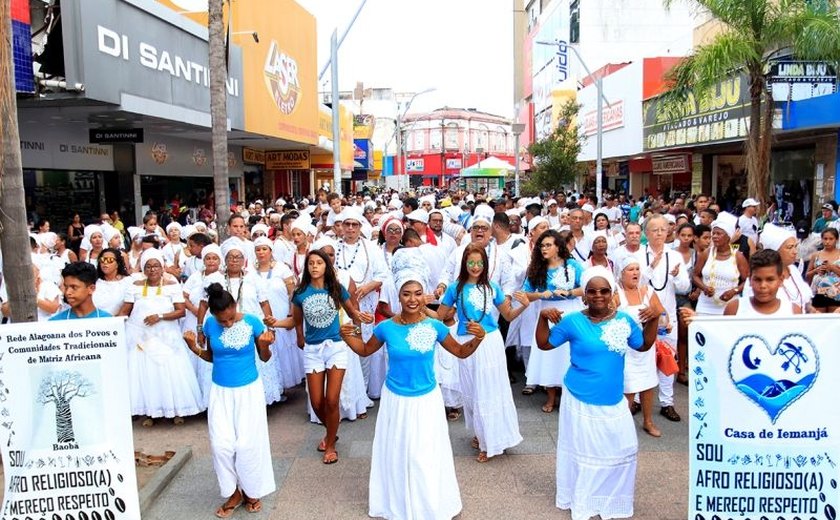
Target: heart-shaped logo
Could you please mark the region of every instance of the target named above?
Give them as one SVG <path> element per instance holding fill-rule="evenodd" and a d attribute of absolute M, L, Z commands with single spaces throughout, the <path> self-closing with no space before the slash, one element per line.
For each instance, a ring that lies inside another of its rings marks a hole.
<path fill-rule="evenodd" d="M 776 346 L 772 349 L 764 338 L 756 335 L 743 336 L 737 341 L 732 349 L 729 362 L 729 375 L 738 390 L 767 413 L 774 424 L 782 413 L 813 386 L 819 373 L 819 358 L 816 350 L 809 338 L 800 334 L 789 334 L 781 339 Z"/>

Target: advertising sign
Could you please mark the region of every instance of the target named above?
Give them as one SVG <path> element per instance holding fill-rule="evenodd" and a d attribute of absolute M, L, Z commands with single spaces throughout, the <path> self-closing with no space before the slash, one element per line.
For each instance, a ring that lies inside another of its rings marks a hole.
<path fill-rule="evenodd" d="M 406 159 L 406 171 L 409 172 L 415 172 L 415 173 L 424 171 L 424 159 Z"/>
<path fill-rule="evenodd" d="M 563 84 L 568 81 L 572 81 L 577 75 L 576 61 L 571 58 L 572 52 L 565 43 L 558 45 L 543 45 L 535 42 L 568 42 L 570 33 L 570 22 L 567 2 L 553 2 L 548 11 L 541 16 L 539 27 L 533 39 L 533 46 L 531 50 L 531 74 L 535 112 L 539 113 L 552 105 L 552 92 L 557 89 L 564 88 Z"/>
<path fill-rule="evenodd" d="M 463 162 L 461 158 L 447 158 L 445 164 L 446 169 L 455 169 L 460 170 L 463 166 Z"/>
<path fill-rule="evenodd" d="M 624 103 L 622 99 L 611 103 L 608 107 L 605 104 L 602 110 L 602 128 L 604 132 L 620 128 L 624 126 Z M 584 114 L 584 135 L 588 137 L 597 134 L 597 111 L 593 110 Z"/>
<path fill-rule="evenodd" d="M 372 139 L 375 127 L 375 116 L 368 114 L 362 114 L 358 115 L 354 115 L 353 131 L 355 139 Z"/>
<path fill-rule="evenodd" d="M 31 25 L 29 2 L 25 0 L 11 0 L 11 22 L 15 88 L 17 92 L 30 93 L 35 93 L 35 82 L 32 58 Z"/>
<path fill-rule="evenodd" d="M 242 152 L 242 159 L 244 164 L 259 165 L 265 165 L 265 153 L 264 151 L 246 147 L 243 147 Z"/>
<path fill-rule="evenodd" d="M 61 321 L 4 325 L 0 340 L 0 433 L 5 483 L 2 511 L 2 518 L 69 518 L 140 519 L 135 468 L 124 327 L 124 320 L 117 318 L 97 318 L 80 321 Z"/>
<path fill-rule="evenodd" d="M 273 170 L 282 170 L 286 169 L 293 170 L 308 170 L 310 167 L 310 154 L 309 150 L 283 150 L 279 151 L 266 151 L 264 154 L 266 169 Z"/>
<path fill-rule="evenodd" d="M 680 155 L 668 155 L 652 158 L 652 174 L 657 175 L 676 174 L 688 172 L 690 168 L 690 163 L 689 156 L 684 154 Z"/>
<path fill-rule="evenodd" d="M 369 170 L 372 166 L 372 156 L 371 152 L 372 145 L 370 140 L 364 139 L 354 139 L 354 162 L 359 164 L 355 165 L 355 169 Z"/>
<path fill-rule="evenodd" d="M 837 73 L 833 66 L 825 62 L 803 61 L 786 61 L 773 62 L 769 70 L 767 83 L 775 102 L 794 101 L 836 93 Z"/>
<path fill-rule="evenodd" d="M 676 111 L 679 115 L 675 118 L 659 97 L 644 102 L 644 128 L 643 132 L 644 150 L 648 151 L 678 147 L 718 143 L 743 139 L 747 135 L 749 114 L 749 90 L 748 79 L 743 75 L 721 81 L 709 91 L 704 93 L 691 92 L 683 105 Z"/>
<path fill-rule="evenodd" d="M 141 175 L 208 177 L 212 177 L 213 172 L 212 149 L 210 142 L 174 138 L 167 136 L 151 134 L 146 136 L 145 142 L 135 146 L 137 173 Z M 230 177 L 240 177 L 243 173 L 242 150 L 236 146 L 229 146 L 228 154 L 228 168 Z"/>
<path fill-rule="evenodd" d="M 47 127 L 35 124 L 21 124 L 20 129 L 20 143 L 23 168 L 34 169 L 83 170 L 98 171 L 113 171 L 114 167 L 113 146 L 90 143 L 84 134 L 79 134 L 78 130 L 68 126 Z"/>
<path fill-rule="evenodd" d="M 125 110 L 209 127 L 209 77 L 207 29 L 186 19 L 150 0 L 116 0 L 104 3 L 99 0 L 79 0 L 62 6 L 61 15 L 64 41 L 67 84 L 81 83 L 85 85 L 84 95 L 88 98 L 119 105 Z M 239 47 L 231 46 L 227 85 L 228 113 L 232 128 L 243 128 L 243 98 L 242 53 Z"/>
<path fill-rule="evenodd" d="M 89 139 L 90 143 L 102 144 L 125 143 L 141 143 L 144 139 L 144 129 L 140 128 L 132 128 L 116 129 L 113 128 L 109 129 L 89 129 Z"/>
<path fill-rule="evenodd" d="M 768 518 L 779 520 L 810 518 L 836 518 L 840 500 L 836 484 L 840 476 L 840 413 L 820 413 L 837 400 L 838 382 L 833 369 L 840 365 L 840 352 L 836 347 L 836 339 L 840 333 L 840 321 L 829 317 L 809 315 L 768 319 L 724 318 L 697 318 L 689 328 L 690 347 L 689 448 L 689 479 L 688 518 L 703 520 L 722 518 L 737 520 Z"/>

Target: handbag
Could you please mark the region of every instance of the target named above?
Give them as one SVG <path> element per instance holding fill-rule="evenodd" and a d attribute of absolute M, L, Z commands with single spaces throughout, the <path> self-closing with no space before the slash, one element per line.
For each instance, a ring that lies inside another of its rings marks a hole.
<path fill-rule="evenodd" d="M 661 339 L 657 339 L 654 345 L 656 349 L 656 363 L 657 369 L 665 375 L 670 376 L 675 374 L 679 371 L 679 367 L 675 358 L 674 352 L 668 344 L 668 343 Z"/>

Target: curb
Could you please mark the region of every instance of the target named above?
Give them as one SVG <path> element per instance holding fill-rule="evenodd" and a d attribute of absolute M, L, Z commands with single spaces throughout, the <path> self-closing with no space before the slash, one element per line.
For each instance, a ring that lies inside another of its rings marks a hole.
<path fill-rule="evenodd" d="M 141 513 L 145 514 L 150 507 L 161 494 L 167 486 L 183 467 L 192 457 L 192 448 L 188 446 L 177 450 L 175 455 L 165 464 L 161 468 L 146 484 L 139 492 L 139 505 Z"/>

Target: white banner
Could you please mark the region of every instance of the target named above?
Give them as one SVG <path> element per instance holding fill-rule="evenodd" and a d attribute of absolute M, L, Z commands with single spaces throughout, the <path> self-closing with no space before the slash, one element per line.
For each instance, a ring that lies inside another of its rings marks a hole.
<path fill-rule="evenodd" d="M 837 484 L 840 474 L 840 414 L 836 407 L 840 382 L 834 369 L 840 367 L 840 351 L 836 342 L 840 334 L 840 318 L 830 315 L 771 319 L 699 318 L 689 328 L 690 424 L 689 518 L 696 520 L 726 519 L 737 520 L 768 518 L 783 520 L 819 518 L 834 519 L 839 506 Z"/>
<path fill-rule="evenodd" d="M 123 319 L 113 318 L 90 319 L 4 325 L 0 329 L 0 432 L 5 480 L 5 493 L 0 515 L 4 520 L 54 518 L 81 520 L 140 518 L 135 468 Z"/>

